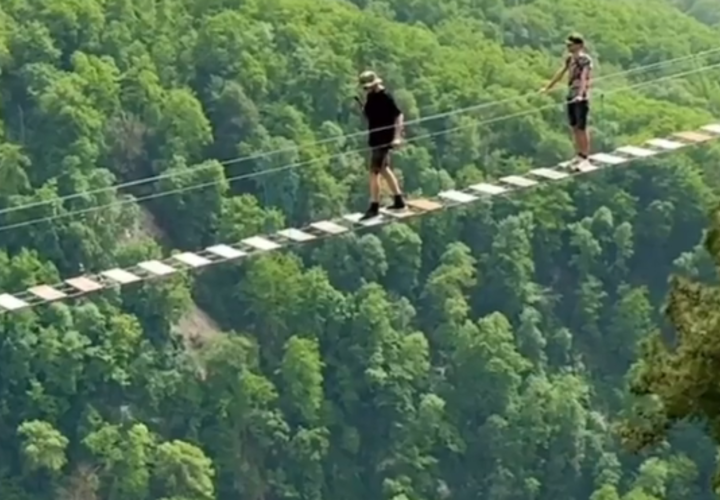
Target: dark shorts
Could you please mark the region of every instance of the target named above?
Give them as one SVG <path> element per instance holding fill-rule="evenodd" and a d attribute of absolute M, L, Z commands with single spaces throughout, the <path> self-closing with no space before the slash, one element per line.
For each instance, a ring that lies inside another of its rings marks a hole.
<path fill-rule="evenodd" d="M 386 145 L 381 146 L 376 146 L 371 148 L 370 157 L 370 170 L 374 173 L 380 173 L 385 168 L 390 167 L 390 157 L 392 149 L 392 146 Z"/>
<path fill-rule="evenodd" d="M 589 111 L 589 102 L 586 100 L 582 101 L 571 102 L 567 104 L 567 112 L 569 124 L 572 128 L 579 130 L 585 130 L 587 127 L 587 123 Z"/>

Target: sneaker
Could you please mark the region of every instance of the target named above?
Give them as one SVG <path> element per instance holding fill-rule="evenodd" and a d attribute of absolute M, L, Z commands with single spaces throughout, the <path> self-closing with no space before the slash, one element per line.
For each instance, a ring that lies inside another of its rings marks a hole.
<path fill-rule="evenodd" d="M 575 163 L 574 170 L 577 172 L 582 172 L 588 170 L 592 165 L 589 159 L 585 158 L 580 160 L 576 165 Z"/>
<path fill-rule="evenodd" d="M 571 169 L 575 169 L 577 166 L 582 160 L 582 158 L 578 156 L 575 156 L 565 164 L 566 168 Z"/>
<path fill-rule="evenodd" d="M 577 155 L 568 165 L 568 169 L 574 172 L 582 172 L 583 168 L 588 165 L 588 160 L 583 158 Z"/>
<path fill-rule="evenodd" d="M 387 206 L 386 208 L 390 210 L 402 210 L 406 208 L 406 204 L 402 196 L 403 195 L 399 195 L 394 197 L 394 201 L 392 205 Z"/>
<path fill-rule="evenodd" d="M 359 220 L 359 221 L 363 221 L 371 219 L 375 217 L 379 216 L 379 204 L 375 203 L 373 203 L 363 215 Z"/>

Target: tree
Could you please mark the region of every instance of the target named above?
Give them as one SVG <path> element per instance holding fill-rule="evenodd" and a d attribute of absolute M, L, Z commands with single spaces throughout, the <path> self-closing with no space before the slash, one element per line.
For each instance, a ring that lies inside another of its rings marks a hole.
<path fill-rule="evenodd" d="M 37 420 L 24 422 L 18 429 L 18 433 L 23 439 L 23 453 L 29 471 L 46 470 L 52 473 L 58 472 L 67 464 L 66 449 L 70 441 L 49 423 Z"/>
<path fill-rule="evenodd" d="M 621 429 L 621 433 L 631 450 L 641 450 L 665 440 L 669 429 L 683 421 L 699 420 L 706 425 L 709 435 L 714 441 L 718 441 L 718 430 L 714 423 L 720 410 L 713 400 L 716 391 L 715 374 L 720 368 L 715 361 L 719 349 L 716 338 L 720 332 L 720 292 L 716 287 L 682 277 L 673 277 L 665 314 L 675 330 L 674 340 L 671 345 L 659 332 L 648 338 L 644 345 L 643 353 L 635 369 L 632 388 L 634 394 L 644 397 Z M 706 235 L 705 248 L 714 258 L 716 265 L 720 267 L 720 210 L 714 212 L 713 225 Z M 716 492 L 720 492 L 719 479 L 717 474 L 713 484 Z"/>

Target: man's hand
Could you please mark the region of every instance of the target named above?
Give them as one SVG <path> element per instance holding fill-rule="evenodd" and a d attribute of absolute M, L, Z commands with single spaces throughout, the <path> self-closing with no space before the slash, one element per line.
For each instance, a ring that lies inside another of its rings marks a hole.
<path fill-rule="evenodd" d="M 401 146 L 402 144 L 402 138 L 400 137 L 395 137 L 392 142 L 391 145 L 393 148 L 397 148 Z"/>
<path fill-rule="evenodd" d="M 354 96 L 354 98 L 353 98 L 358 107 L 359 111 L 362 113 L 364 113 L 364 103 L 362 99 L 358 96 Z"/>

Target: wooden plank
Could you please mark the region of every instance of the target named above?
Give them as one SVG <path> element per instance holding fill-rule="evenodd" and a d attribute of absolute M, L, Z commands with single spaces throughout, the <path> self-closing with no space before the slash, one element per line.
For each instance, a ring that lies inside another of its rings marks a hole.
<path fill-rule="evenodd" d="M 278 249 L 283 246 L 266 238 L 258 236 L 248 238 L 244 239 L 240 242 L 261 251 L 270 251 Z"/>
<path fill-rule="evenodd" d="M 714 138 L 714 137 L 710 135 L 697 132 L 687 131 L 689 132 L 681 132 L 673 134 L 673 137 L 675 137 L 690 143 L 701 143 L 706 142 Z"/>
<path fill-rule="evenodd" d="M 311 227 L 325 233 L 333 235 L 341 234 L 347 232 L 348 228 L 331 221 L 320 221 L 311 224 L 310 227 Z"/>
<path fill-rule="evenodd" d="M 191 252 L 185 252 L 181 253 L 172 255 L 173 259 L 178 261 L 191 267 L 196 268 L 206 266 L 212 263 L 212 261 L 206 258 Z"/>
<path fill-rule="evenodd" d="M 52 301 L 62 299 L 68 295 L 48 285 L 38 285 L 40 286 L 35 286 L 28 289 L 28 292 L 37 297 L 44 300 L 48 301 Z"/>
<path fill-rule="evenodd" d="M 114 269 L 106 270 L 100 274 L 122 285 L 131 283 L 136 282 L 141 280 L 141 278 L 123 269 L 116 268 Z"/>
<path fill-rule="evenodd" d="M 430 200 L 423 198 L 418 198 L 416 199 L 412 199 L 406 202 L 408 206 L 409 206 L 420 211 L 428 212 L 433 211 L 440 209 L 443 205 L 435 201 Z"/>
<path fill-rule="evenodd" d="M 213 245 L 215 246 L 208 247 L 206 251 L 217 256 L 230 260 L 240 258 L 247 255 L 247 253 L 241 250 L 239 250 L 228 245 Z"/>
<path fill-rule="evenodd" d="M 488 195 L 493 196 L 502 194 L 507 192 L 508 188 L 505 187 L 487 183 L 480 183 L 469 186 L 469 189 L 484 195 Z"/>
<path fill-rule="evenodd" d="M 704 132 L 709 132 L 713 134 L 720 135 L 720 124 L 711 124 L 705 126 L 701 128 Z"/>
<path fill-rule="evenodd" d="M 166 264 L 156 260 L 152 260 L 139 263 L 138 267 L 156 276 L 163 276 L 170 275 L 178 270 Z"/>
<path fill-rule="evenodd" d="M 511 175 L 500 178 L 499 181 L 518 187 L 523 188 L 531 187 L 536 185 L 539 183 L 535 180 L 529 179 L 521 176 L 515 175 Z"/>
<path fill-rule="evenodd" d="M 542 178 L 552 180 L 559 180 L 567 178 L 569 174 L 554 169 L 544 168 L 538 168 L 530 171 L 529 174 L 535 175 Z"/>
<path fill-rule="evenodd" d="M 365 220 L 361 220 L 364 215 L 363 213 L 355 212 L 357 213 L 347 214 L 343 216 L 343 219 L 351 223 L 351 224 L 360 225 L 365 227 L 369 227 L 381 225 L 388 221 L 383 214 L 379 214 L 376 216 Z"/>
<path fill-rule="evenodd" d="M 4 309 L 7 311 L 14 311 L 30 306 L 27 302 L 23 301 L 12 295 L 7 293 L 0 295 L 0 308 Z"/>
<path fill-rule="evenodd" d="M 590 156 L 589 159 L 594 162 L 610 165 L 617 165 L 625 163 L 631 160 L 625 158 L 615 155 L 604 153 L 599 153 Z"/>
<path fill-rule="evenodd" d="M 652 139 L 646 142 L 648 145 L 662 149 L 670 151 L 674 150 L 679 149 L 685 146 L 683 143 L 675 141 L 664 139 L 659 138 L 657 139 Z"/>
<path fill-rule="evenodd" d="M 297 229 L 291 228 L 282 230 L 277 233 L 284 237 L 293 241 L 299 242 L 303 242 L 310 241 L 316 239 L 314 235 L 307 233 Z"/>
<path fill-rule="evenodd" d="M 472 202 L 478 200 L 478 197 L 459 191 L 455 190 L 447 190 L 447 191 L 440 192 L 438 196 L 443 199 L 457 203 L 464 204 Z"/>
<path fill-rule="evenodd" d="M 380 209 L 380 213 L 384 216 L 391 218 L 403 219 L 417 214 L 408 206 L 404 209 L 399 210 L 395 209 L 383 208 Z"/>
<path fill-rule="evenodd" d="M 617 149 L 616 152 L 627 155 L 640 158 L 645 158 L 649 157 L 654 156 L 659 153 L 659 152 L 644 148 L 637 147 L 633 146 L 624 146 Z"/>
<path fill-rule="evenodd" d="M 95 281 L 87 277 L 81 277 L 83 276 L 66 280 L 64 282 L 77 290 L 81 292 L 86 293 L 97 291 L 104 288 L 102 284 Z"/>

